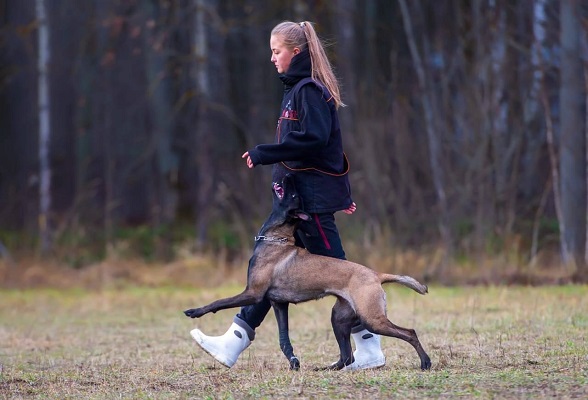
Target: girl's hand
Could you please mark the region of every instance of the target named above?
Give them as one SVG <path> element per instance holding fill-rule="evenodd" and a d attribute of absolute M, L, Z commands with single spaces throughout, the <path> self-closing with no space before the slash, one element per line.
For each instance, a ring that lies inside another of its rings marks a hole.
<path fill-rule="evenodd" d="M 353 202 L 348 209 L 342 210 L 344 213 L 349 215 L 353 214 L 356 210 L 357 208 L 356 203 Z"/>
<path fill-rule="evenodd" d="M 248 152 L 245 152 L 242 156 L 242 158 L 246 158 L 246 163 L 249 169 L 255 168 L 254 167 L 253 163 L 250 157 Z"/>

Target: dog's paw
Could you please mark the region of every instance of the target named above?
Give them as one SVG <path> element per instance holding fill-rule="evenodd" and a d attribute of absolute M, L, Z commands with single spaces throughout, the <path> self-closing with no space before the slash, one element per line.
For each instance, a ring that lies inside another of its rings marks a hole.
<path fill-rule="evenodd" d="M 201 308 L 195 308 L 197 309 L 193 309 L 185 310 L 184 313 L 185 315 L 191 318 L 198 318 L 205 314 L 204 313 Z"/>
<path fill-rule="evenodd" d="M 421 370 L 426 371 L 426 370 L 430 370 L 432 365 L 431 361 L 429 357 L 425 357 L 427 358 L 423 360 L 421 360 Z"/>
<path fill-rule="evenodd" d="M 340 370 L 344 368 L 345 367 L 345 363 L 344 365 L 343 361 L 339 360 L 339 361 L 333 363 L 327 366 L 321 367 L 315 367 L 314 370 L 317 371 L 327 371 Z"/>
<path fill-rule="evenodd" d="M 295 356 L 292 356 L 289 361 L 290 365 L 290 369 L 293 370 L 298 371 L 300 368 L 300 363 L 299 359 Z"/>

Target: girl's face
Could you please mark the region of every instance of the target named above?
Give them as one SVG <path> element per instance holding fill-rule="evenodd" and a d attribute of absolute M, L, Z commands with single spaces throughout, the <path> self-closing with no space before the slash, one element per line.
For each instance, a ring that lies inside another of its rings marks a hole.
<path fill-rule="evenodd" d="M 292 58 L 296 55 L 300 53 L 300 49 L 296 47 L 293 50 L 286 48 L 281 37 L 273 34 L 270 38 L 270 46 L 272 54 L 271 58 L 271 62 L 275 65 L 278 73 L 280 74 L 284 74 L 288 71 Z"/>

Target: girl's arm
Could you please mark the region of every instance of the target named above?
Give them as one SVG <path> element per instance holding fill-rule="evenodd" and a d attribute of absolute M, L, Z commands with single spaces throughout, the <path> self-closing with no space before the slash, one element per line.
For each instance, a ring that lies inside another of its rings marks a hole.
<path fill-rule="evenodd" d="M 260 164 L 266 165 L 284 161 L 295 161 L 318 155 L 327 144 L 331 133 L 331 112 L 327 103 L 322 96 L 322 92 L 315 84 L 307 84 L 300 89 L 296 102 L 299 113 L 300 131 L 282 132 L 282 143 L 261 144 L 243 154 L 242 158 L 247 158 L 248 168 L 250 160 L 253 166 Z"/>

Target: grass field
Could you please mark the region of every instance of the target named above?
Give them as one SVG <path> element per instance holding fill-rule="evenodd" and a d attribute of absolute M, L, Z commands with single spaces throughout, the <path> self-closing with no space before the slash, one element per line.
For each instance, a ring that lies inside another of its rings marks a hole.
<path fill-rule="evenodd" d="M 290 371 L 277 343 L 277 327 L 272 313 L 258 330 L 257 338 L 232 369 L 228 370 L 211 359 L 192 342 L 189 332 L 196 325 L 211 335 L 224 333 L 236 310 L 228 310 L 193 321 L 183 316 L 182 310 L 239 292 L 241 288 L 236 286 L 201 290 L 182 288 L 132 288 L 104 290 L 0 290 L 0 398 L 211 398 L 353 398 L 588 398 L 588 286 L 430 288 L 430 293 L 423 297 L 405 288 L 388 285 L 388 313 L 391 320 L 401 326 L 415 328 L 433 363 L 432 371 L 420 372 L 417 354 L 407 343 L 384 337 L 382 343 L 388 361 L 383 369 L 356 372 L 314 371 L 314 367 L 326 366 L 337 359 L 337 349 L 329 321 L 333 298 L 291 307 L 291 337 L 303 367 L 297 372 Z"/>

